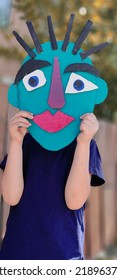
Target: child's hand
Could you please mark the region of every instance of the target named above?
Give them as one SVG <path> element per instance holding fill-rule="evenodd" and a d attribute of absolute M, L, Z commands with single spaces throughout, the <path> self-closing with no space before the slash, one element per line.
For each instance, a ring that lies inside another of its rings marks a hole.
<path fill-rule="evenodd" d="M 88 144 L 96 133 L 99 128 L 99 125 L 97 120 L 94 114 L 92 113 L 88 113 L 83 115 L 80 117 L 82 119 L 80 127 L 81 133 L 78 135 L 77 140 L 79 142 L 86 142 L 84 143 L 88 142 Z"/>
<path fill-rule="evenodd" d="M 14 141 L 20 144 L 22 144 L 23 139 L 26 133 L 27 133 L 27 129 L 31 124 L 27 119 L 27 118 L 29 119 L 33 119 L 33 114 L 25 111 L 20 111 L 14 115 L 10 120 L 8 125 L 8 129 L 11 141 Z"/>

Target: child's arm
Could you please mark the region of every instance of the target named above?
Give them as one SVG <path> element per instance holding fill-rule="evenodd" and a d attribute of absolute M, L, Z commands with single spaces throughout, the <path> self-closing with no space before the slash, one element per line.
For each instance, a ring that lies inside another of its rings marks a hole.
<path fill-rule="evenodd" d="M 32 114 L 24 111 L 20 111 L 10 120 L 8 128 L 10 136 L 10 141 L 8 155 L 5 169 L 2 178 L 1 184 L 2 190 L 2 194 L 4 201 L 10 205 L 16 205 L 19 201 L 21 197 L 23 190 L 24 185 L 23 178 L 22 157 L 22 145 L 23 139 L 27 131 L 27 128 L 31 125 L 29 121 L 26 118 L 32 119 L 33 118 Z"/>
<path fill-rule="evenodd" d="M 97 131 L 99 127 L 97 120 L 93 113 L 89 113 L 91 114 L 86 114 L 82 116 L 81 117 L 82 120 L 80 128 L 81 132 L 77 138 L 77 144 L 71 169 L 68 177 L 65 189 L 65 197 L 66 203 L 68 207 L 69 208 L 73 210 L 81 208 L 87 199 L 90 192 L 90 177 L 91 177 L 89 173 L 89 160 L 90 142 L 93 137 Z"/>

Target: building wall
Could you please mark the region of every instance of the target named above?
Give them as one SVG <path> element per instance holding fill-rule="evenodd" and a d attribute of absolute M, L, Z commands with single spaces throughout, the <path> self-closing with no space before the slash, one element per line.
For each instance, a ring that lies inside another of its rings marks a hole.
<path fill-rule="evenodd" d="M 117 205 L 116 201 L 117 193 L 117 151 L 116 147 L 117 139 L 117 125 L 110 123 L 105 122 L 100 120 L 100 127 L 99 131 L 96 136 L 96 141 L 98 145 L 101 154 L 106 183 L 105 185 L 97 188 L 92 188 L 90 196 L 87 203 L 86 216 L 86 242 L 85 247 L 86 255 L 89 259 L 93 257 L 101 250 L 117 241 Z"/>

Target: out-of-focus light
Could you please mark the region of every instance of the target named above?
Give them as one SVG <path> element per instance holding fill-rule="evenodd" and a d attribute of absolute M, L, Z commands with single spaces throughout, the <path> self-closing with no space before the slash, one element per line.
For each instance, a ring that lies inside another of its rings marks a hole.
<path fill-rule="evenodd" d="M 113 42 L 113 37 L 108 36 L 107 39 L 108 42 L 111 43 Z"/>
<path fill-rule="evenodd" d="M 0 27 L 5 27 L 9 24 L 11 9 L 12 0 L 3 0 L 5 1 L 0 1 Z"/>
<path fill-rule="evenodd" d="M 83 16 L 86 15 L 87 11 L 88 10 L 84 7 L 80 7 L 79 12 L 79 14 Z"/>
<path fill-rule="evenodd" d="M 0 83 L 1 83 L 5 85 L 9 85 L 7 86 L 11 85 L 12 82 L 13 84 L 13 79 L 14 81 L 13 76 L 9 75 L 5 75 L 1 77 L 0 78 Z"/>

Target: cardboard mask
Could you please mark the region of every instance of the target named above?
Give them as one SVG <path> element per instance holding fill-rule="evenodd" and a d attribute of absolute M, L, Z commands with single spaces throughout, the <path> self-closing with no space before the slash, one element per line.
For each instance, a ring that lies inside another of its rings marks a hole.
<path fill-rule="evenodd" d="M 54 32 L 50 15 L 47 18 L 50 38 L 50 42 L 47 42 L 41 45 L 31 22 L 27 22 L 27 25 L 35 46 L 33 50 L 29 47 L 23 39 L 19 36 L 17 32 L 13 32 L 18 41 L 27 52 L 28 56 L 24 60 L 17 74 L 14 82 L 10 87 L 8 93 L 8 102 L 21 110 L 25 110 L 33 113 L 34 117 L 31 122 L 32 126 L 28 128 L 29 132 L 36 141 L 42 145 L 45 149 L 55 151 L 64 147 L 71 143 L 80 132 L 80 116 L 85 113 L 92 113 L 95 105 L 103 102 L 107 95 L 108 90 L 106 82 L 100 78 L 98 70 L 93 66 L 92 62 L 88 56 L 100 50 L 108 45 L 107 42 L 99 45 L 89 50 L 83 51 L 81 47 L 92 26 L 92 22 L 88 20 L 75 44 L 70 42 L 69 41 L 71 31 L 74 17 L 73 13 L 70 18 L 64 40 L 62 41 L 57 41 Z"/>

